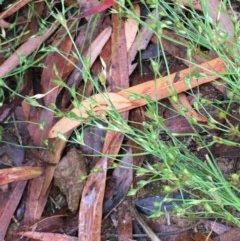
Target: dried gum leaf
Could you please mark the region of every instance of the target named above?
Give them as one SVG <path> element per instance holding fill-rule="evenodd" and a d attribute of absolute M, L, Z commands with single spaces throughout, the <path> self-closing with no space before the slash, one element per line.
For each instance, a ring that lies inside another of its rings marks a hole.
<path fill-rule="evenodd" d="M 96 115 L 103 114 L 108 110 L 114 108 L 118 111 L 121 112 L 133 109 L 147 104 L 147 100 L 142 98 L 132 99 L 133 96 L 140 95 L 147 96 L 155 100 L 160 100 L 185 91 L 191 89 L 195 87 L 215 80 L 220 77 L 215 73 L 221 74 L 225 72 L 225 64 L 218 58 L 202 64 L 197 67 L 188 68 L 179 72 L 179 82 L 173 83 L 174 78 L 176 73 L 154 80 L 143 83 L 126 89 L 119 92 L 115 94 L 111 93 L 105 94 L 99 94 L 95 95 L 88 99 L 83 101 L 80 108 L 73 108 L 72 111 L 79 117 L 79 121 L 64 117 L 55 124 L 49 133 L 49 138 L 53 138 L 57 136 L 58 133 L 65 133 L 72 130 L 82 124 L 81 118 L 88 118 L 88 111 L 94 111 Z M 189 78 L 190 75 L 197 70 L 207 75 L 206 77 L 192 78 L 190 84 L 186 83 L 185 78 Z M 108 97 L 110 99 L 108 101 L 104 98 Z M 94 102 L 91 100 L 95 100 L 94 106 L 92 102 Z"/>

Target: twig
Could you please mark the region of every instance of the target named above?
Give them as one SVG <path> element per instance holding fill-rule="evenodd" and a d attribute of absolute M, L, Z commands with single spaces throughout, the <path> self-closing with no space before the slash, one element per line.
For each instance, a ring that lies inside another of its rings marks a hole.
<path fill-rule="evenodd" d="M 142 218 L 133 206 L 130 203 L 129 207 L 128 207 L 134 217 L 139 223 L 144 231 L 145 231 L 146 235 L 150 238 L 151 241 L 161 241 L 161 240 L 151 229 Z"/>

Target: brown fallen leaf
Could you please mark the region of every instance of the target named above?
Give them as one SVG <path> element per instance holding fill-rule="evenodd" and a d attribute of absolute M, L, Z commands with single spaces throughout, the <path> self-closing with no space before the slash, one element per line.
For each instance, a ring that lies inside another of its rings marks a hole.
<path fill-rule="evenodd" d="M 148 104 L 147 103 L 146 99 L 138 98 L 133 100 L 132 96 L 144 95 L 155 100 L 160 100 L 171 96 L 174 94 L 182 92 L 203 84 L 210 82 L 219 78 L 219 74 L 225 72 L 225 66 L 219 57 L 215 59 L 202 64 L 197 67 L 191 67 L 183 70 L 179 72 L 179 82 L 173 83 L 174 78 L 176 73 L 151 81 L 146 82 L 115 93 L 110 93 L 98 94 L 91 97 L 85 100 L 81 104 L 81 109 L 74 108 L 70 111 L 79 116 L 79 121 L 70 119 L 66 117 L 64 117 L 57 122 L 49 132 L 49 138 L 57 137 L 58 133 L 65 133 L 77 127 L 82 123 L 83 119 L 88 117 L 88 111 L 90 110 L 96 114 L 96 115 L 103 114 L 110 110 L 114 107 L 117 111 L 122 112 Z M 192 78 L 189 84 L 186 83 L 185 78 L 189 78 L 190 75 L 198 70 L 201 74 L 206 74 L 206 77 Z"/>
<path fill-rule="evenodd" d="M 128 52 L 128 60 L 129 76 L 133 72 L 137 65 L 136 63 L 133 63 L 134 60 L 138 52 L 138 51 L 146 49 L 153 35 L 153 34 L 152 30 L 148 28 L 143 26 L 140 30 L 133 43 L 132 43 L 131 47 Z M 153 20 L 151 19 L 153 18 L 149 18 L 146 20 L 146 24 L 151 24 Z M 153 16 L 157 16 L 155 9 L 152 13 Z M 140 40 L 142 41 L 139 41 Z"/>
<path fill-rule="evenodd" d="M 36 222 L 32 224 L 29 228 L 31 230 L 37 231 L 40 232 L 57 232 L 64 227 L 65 224 L 64 219 L 65 219 L 67 215 L 52 215 L 54 216 L 44 217 L 42 218 Z"/>
<path fill-rule="evenodd" d="M 84 58 L 89 59 L 89 65 L 92 67 L 94 63 L 95 63 L 97 58 L 108 41 L 110 37 L 112 32 L 112 28 L 109 26 L 106 27 L 101 31 L 98 29 L 95 22 L 90 22 L 81 30 L 75 42 L 79 49 L 80 48 L 81 48 L 81 52 L 80 52 L 83 56 Z M 81 82 L 83 78 L 82 77 L 82 73 L 78 70 L 84 68 L 82 61 L 79 61 L 67 80 L 67 84 L 70 88 L 71 87 L 75 86 L 77 88 Z M 63 97 L 62 100 L 62 105 L 64 108 L 67 107 L 69 102 L 71 98 L 71 94 L 69 92 L 65 92 Z M 98 32 L 100 33 L 94 33 L 95 37 L 93 41 L 92 31 L 96 28 L 96 32 L 100 31 Z M 87 96 L 86 89 L 85 92 L 85 96 Z M 87 44 L 91 41 L 91 45 Z M 103 22 L 99 22 L 99 24 L 101 23 Z"/>
<path fill-rule="evenodd" d="M 130 27 L 125 25 L 119 15 L 115 14 L 112 17 L 113 32 L 111 37 L 112 55 L 112 59 L 110 68 L 109 73 L 107 77 L 108 84 L 108 88 L 111 92 L 115 92 L 120 88 L 127 88 L 129 85 L 128 63 L 127 65 L 128 56 L 127 49 L 126 32 L 130 32 L 128 28 L 125 29 L 125 27 Z M 117 12 L 118 10 L 118 6 L 116 4 L 115 8 Z"/>
<path fill-rule="evenodd" d="M 86 182 L 83 190 L 79 213 L 78 239 L 78 241 L 100 241 L 101 235 L 101 225 L 102 213 L 102 207 L 103 199 L 105 188 L 106 177 L 107 163 L 108 158 L 105 156 L 98 161 L 89 177 Z"/>
<path fill-rule="evenodd" d="M 40 196 L 41 192 L 44 182 L 45 178 L 44 176 L 40 176 L 31 180 L 28 185 L 27 196 L 25 204 L 26 204 L 23 222 L 25 225 L 29 225 L 35 222 L 41 218 L 42 214 L 43 211 L 47 201 L 49 189 L 44 195 Z"/>
<path fill-rule="evenodd" d="M 219 241 L 239 241 L 240 233 L 240 228 L 233 228 L 227 231 L 228 232 L 223 233 L 220 235 L 219 236 Z"/>
<path fill-rule="evenodd" d="M 215 221 L 207 220 L 203 220 L 204 226 L 209 230 L 211 230 L 217 234 L 220 235 L 226 232 L 231 229 L 231 227 L 221 223 Z"/>
<path fill-rule="evenodd" d="M 23 236 L 33 239 L 35 239 L 43 241 L 57 240 L 58 241 L 77 241 L 77 238 L 75 237 L 69 236 L 65 234 L 62 234 L 42 232 L 27 231 L 25 232 L 19 232 L 16 234 Z"/>
<path fill-rule="evenodd" d="M 1 193 L 0 198 L 0 240 L 4 240 L 4 238 L 6 234 L 8 228 L 14 213 L 19 203 L 27 183 L 26 181 L 22 181 L 14 184 L 11 191 L 8 193 Z"/>
<path fill-rule="evenodd" d="M 186 118 L 179 116 L 177 117 L 172 119 L 168 119 L 164 121 L 164 125 L 168 128 L 171 133 L 193 133 L 194 131 L 192 127 L 186 119 Z"/>
<path fill-rule="evenodd" d="M 131 47 L 133 43 L 136 38 L 136 35 L 138 31 L 138 27 L 139 23 L 135 20 L 130 18 L 125 21 L 125 31 L 127 50 L 128 52 Z M 140 8 L 138 4 L 135 4 L 134 7 L 135 14 L 138 16 L 140 16 Z"/>
<path fill-rule="evenodd" d="M 200 3 L 197 1 L 182 0 L 180 0 L 179 3 L 180 4 L 183 6 L 187 6 L 193 9 L 200 10 L 201 10 L 201 3 Z M 171 0 L 172 2 L 174 1 L 172 0 Z"/>
<path fill-rule="evenodd" d="M 170 97 L 170 100 L 171 104 L 174 108 L 176 110 L 181 113 L 188 118 L 194 118 L 199 122 L 208 122 L 208 119 L 205 117 L 201 115 L 196 111 L 195 110 L 190 103 L 185 94 L 186 93 L 182 93 L 178 94 L 178 103 L 173 102 Z M 184 111 L 181 109 L 184 108 Z"/>
<path fill-rule="evenodd" d="M 181 227 L 176 224 L 167 225 L 160 222 L 158 218 L 154 219 L 149 219 L 147 220 L 147 224 L 154 230 L 161 239 L 161 241 L 193 241 L 192 238 L 191 239 L 193 229 L 196 228 L 196 227 L 198 223 L 194 224 L 194 223 L 182 226 Z M 180 221 L 179 220 L 180 223 L 179 224 L 182 222 Z"/>
<path fill-rule="evenodd" d="M 65 80 L 74 67 L 73 63 L 77 61 L 77 60 L 69 56 L 73 46 L 72 40 L 69 35 L 62 38 L 66 31 L 63 26 L 59 31 L 57 35 L 55 40 L 53 41 L 52 46 L 57 47 L 59 52 L 64 53 L 65 57 L 64 57 L 56 51 L 49 53 L 44 62 L 45 67 L 42 72 L 41 77 L 41 86 L 39 91 L 44 95 L 42 100 L 42 104 L 47 107 L 51 104 L 56 102 L 58 94 L 62 88 L 53 82 L 55 80 L 59 78 Z M 43 140 L 47 139 L 47 134 L 51 127 L 54 117 L 54 113 L 46 109 L 42 108 L 33 115 L 29 116 L 28 121 L 29 119 L 30 124 L 28 125 L 28 129 L 31 136 L 34 144 L 39 146 L 43 146 Z M 42 123 L 46 122 L 44 129 L 40 128 L 35 124 L 30 123 Z M 69 28 L 71 25 L 76 27 L 77 23 L 73 24 L 71 20 L 67 24 Z M 35 108 L 34 106 L 30 108 Z"/>
<path fill-rule="evenodd" d="M 4 11 L 5 12 L 0 13 L 0 19 L 2 19 L 6 18 L 10 16 L 16 12 L 21 8 L 27 4 L 31 1 L 33 0 L 20 0 L 15 3 L 10 6 L 12 7 L 10 7 Z"/>
<path fill-rule="evenodd" d="M 86 10 L 84 9 L 82 14 L 80 16 L 76 16 L 76 18 L 80 18 L 90 16 L 94 14 L 99 13 L 106 10 L 111 7 L 115 4 L 115 1 L 113 0 L 104 0 L 103 2 L 96 4 L 93 5 Z M 88 1 L 83 1 L 86 2 L 90 2 Z"/>
<path fill-rule="evenodd" d="M 224 12 L 223 12 L 224 10 L 222 6 L 222 2 L 218 0 L 212 0 L 207 2 L 207 8 L 205 9 L 208 9 L 210 17 L 211 17 L 215 25 L 222 28 L 222 30 L 226 31 L 230 37 L 233 37 L 234 33 L 234 27 L 233 23 L 230 18 L 230 16 Z"/>
<path fill-rule="evenodd" d="M 108 163 L 107 162 L 107 156 L 110 154 L 112 158 L 119 152 L 123 139 L 122 133 L 110 131 L 107 132 L 105 139 L 104 146 L 102 152 L 104 157 L 100 159 L 94 167 L 92 172 L 90 176 L 87 180 L 83 190 L 79 213 L 79 236 L 78 241 L 86 241 L 84 240 L 93 241 L 101 241 L 101 230 L 103 197 L 104 197 L 106 180 L 106 175 Z"/>
<path fill-rule="evenodd" d="M 19 43 L 22 43 L 26 41 L 32 36 L 36 35 L 37 34 L 39 30 L 38 21 L 38 17 L 44 18 L 43 17 L 43 16 L 45 8 L 45 3 L 43 2 L 36 1 L 32 3 L 33 10 L 34 9 L 35 9 L 35 13 L 33 17 L 32 15 L 31 22 L 30 20 L 28 26 L 30 27 L 28 28 L 29 30 L 25 35 L 21 36 L 21 39 L 19 39 Z M 22 23 L 18 23 L 16 24 L 20 24 Z"/>
<path fill-rule="evenodd" d="M 91 97 L 81 103 L 81 110 L 75 109 L 75 108 L 70 111 L 80 116 L 78 117 L 83 120 L 83 119 L 88 117 L 89 115 L 88 114 L 89 110 L 93 110 L 96 113 L 100 115 L 100 114 L 104 114 L 107 110 L 111 110 L 112 106 L 112 105 L 117 106 L 120 111 L 121 109 L 120 113 L 128 109 L 131 105 L 131 101 L 126 98 L 121 96 L 121 95 L 113 93 L 107 93 L 103 94 L 98 94 Z M 66 128 L 70 131 L 74 129 L 77 126 L 79 126 L 79 121 L 75 120 L 72 120 L 68 118 L 62 118 L 57 124 L 56 123 L 50 132 L 49 137 L 50 138 L 57 137 L 58 132 L 59 133 L 64 133 Z M 67 126 L 62 126 L 63 123 L 68 125 L 69 126 L 73 124 L 74 128 L 67 128 Z"/>
<path fill-rule="evenodd" d="M 12 25 L 11 24 L 2 19 L 0 19 L 0 27 L 3 28 L 8 28 Z"/>
<path fill-rule="evenodd" d="M 119 241 L 132 240 L 133 237 L 132 236 L 133 231 L 132 224 L 132 217 L 130 212 L 128 209 L 128 203 L 123 202 L 118 208 L 118 239 Z"/>
<path fill-rule="evenodd" d="M 84 127 L 83 131 L 84 145 L 81 145 L 81 149 L 85 155 L 88 155 L 88 159 L 89 159 L 91 164 L 90 167 L 91 169 L 94 165 L 96 160 L 97 161 L 100 157 L 101 153 L 103 147 L 104 139 L 106 132 L 106 131 L 102 129 L 95 126 Z"/>
<path fill-rule="evenodd" d="M 35 37 L 31 38 L 20 46 L 8 59 L 4 61 L 0 67 L 0 78 L 4 77 L 6 75 L 11 72 L 14 68 L 18 66 L 20 62 L 20 57 L 21 55 L 28 56 L 34 51 L 39 48 L 39 47 L 46 39 L 50 37 L 57 28 L 59 24 L 58 20 L 51 25 L 51 27 L 42 31 L 42 35 Z"/>
<path fill-rule="evenodd" d="M 10 168 L 0 169 L 0 185 L 1 185 L 17 181 L 22 181 L 34 178 L 40 176 L 42 173 L 42 168 L 38 167 L 24 166 L 22 167 L 16 167 Z"/>
<path fill-rule="evenodd" d="M 108 178 L 104 199 L 103 214 L 104 215 L 103 219 L 105 220 L 109 215 L 124 199 L 132 183 L 133 179 L 133 157 L 131 149 L 131 147 L 126 153 L 122 159 L 121 158 L 119 167 L 115 168 L 111 177 Z"/>

